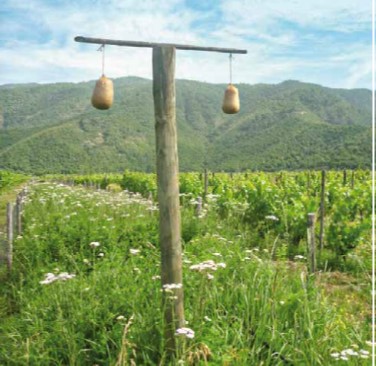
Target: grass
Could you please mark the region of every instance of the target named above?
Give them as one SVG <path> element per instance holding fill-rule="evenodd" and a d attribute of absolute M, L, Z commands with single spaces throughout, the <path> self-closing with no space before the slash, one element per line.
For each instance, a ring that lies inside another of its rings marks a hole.
<path fill-rule="evenodd" d="M 1 296 L 7 300 L 0 308 L 0 365 L 166 365 L 163 351 L 160 270 L 160 254 L 158 248 L 158 212 L 152 202 L 133 194 L 90 190 L 47 183 L 33 185 L 25 205 L 23 236 L 16 240 L 13 273 L 1 290 Z M 203 218 L 195 217 L 193 206 L 187 205 L 182 209 L 182 221 L 185 312 L 188 327 L 195 331 L 194 339 L 181 338 L 178 356 L 171 364 L 202 365 L 329 365 L 334 364 L 369 365 L 367 341 L 371 338 L 368 312 L 359 312 L 350 317 L 351 308 L 362 309 L 369 286 L 366 277 L 332 273 L 313 275 L 307 273 L 305 260 L 286 261 L 284 242 L 276 248 L 278 261 L 273 261 L 270 254 L 275 238 L 259 237 L 232 215 L 219 218 L 214 205 L 209 205 Z M 70 279 L 41 284 L 47 273 L 60 274 L 64 272 L 76 275 Z M 216 271 L 196 271 L 190 267 L 208 260 L 221 264 Z M 351 348 L 353 355 L 341 355 L 349 360 L 337 360 L 331 354 Z"/>

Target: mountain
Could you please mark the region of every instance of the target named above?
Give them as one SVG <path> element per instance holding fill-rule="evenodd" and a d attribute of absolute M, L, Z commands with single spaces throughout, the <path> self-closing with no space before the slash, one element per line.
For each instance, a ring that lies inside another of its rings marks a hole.
<path fill-rule="evenodd" d="M 220 109 L 226 85 L 184 80 L 176 80 L 176 92 L 179 160 L 181 171 L 200 170 L 206 167 L 214 171 L 304 169 L 371 167 L 371 91 L 364 89 L 345 90 L 328 88 L 317 85 L 290 80 L 274 85 L 261 84 L 253 85 L 239 84 L 241 111 L 235 115 L 225 115 Z M 0 85 L 0 168 L 40 174 L 60 172 L 65 173 L 75 172 L 79 173 L 133 170 L 153 171 L 155 166 L 155 155 L 154 116 L 151 80 L 133 77 L 114 79 L 115 97 L 113 108 L 104 112 L 91 108 L 90 99 L 95 82 L 43 84 Z"/>

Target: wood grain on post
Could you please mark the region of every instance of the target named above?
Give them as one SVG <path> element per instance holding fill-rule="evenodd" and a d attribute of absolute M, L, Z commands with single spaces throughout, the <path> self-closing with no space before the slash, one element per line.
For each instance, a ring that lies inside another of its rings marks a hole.
<path fill-rule="evenodd" d="M 7 203 L 7 248 L 6 252 L 7 262 L 7 267 L 9 272 L 11 271 L 13 259 L 13 232 L 14 228 L 13 213 L 13 206 L 11 203 Z"/>
<path fill-rule="evenodd" d="M 307 253 L 308 265 L 310 273 L 314 273 L 316 270 L 316 258 L 315 237 L 315 215 L 314 213 L 310 213 L 308 214 L 307 227 Z"/>
<path fill-rule="evenodd" d="M 18 194 L 16 200 L 16 223 L 17 233 L 18 235 L 22 235 L 22 198 L 21 194 Z"/>
<path fill-rule="evenodd" d="M 204 171 L 204 202 L 207 202 L 208 186 L 208 173 L 206 168 Z"/>
<path fill-rule="evenodd" d="M 162 285 L 171 284 L 182 284 L 182 253 L 180 219 L 177 140 L 176 120 L 175 85 L 174 75 L 175 71 L 175 49 L 171 47 L 154 47 L 153 52 L 153 90 L 155 117 L 158 198 L 159 208 L 159 237 L 161 249 L 161 273 Z M 165 349 L 170 354 L 175 352 L 175 330 L 185 326 L 183 299 L 183 288 L 174 289 L 175 300 L 169 300 L 170 294 L 163 293 L 163 302 L 165 325 Z"/>
<path fill-rule="evenodd" d="M 202 210 L 202 199 L 201 197 L 197 197 L 196 205 L 195 209 L 195 213 L 198 218 L 201 214 Z"/>
<path fill-rule="evenodd" d="M 325 188 L 326 174 L 325 170 L 323 170 L 321 176 L 321 189 L 320 210 L 320 231 L 319 238 L 320 252 L 323 248 L 324 244 L 324 233 L 325 205 Z"/>

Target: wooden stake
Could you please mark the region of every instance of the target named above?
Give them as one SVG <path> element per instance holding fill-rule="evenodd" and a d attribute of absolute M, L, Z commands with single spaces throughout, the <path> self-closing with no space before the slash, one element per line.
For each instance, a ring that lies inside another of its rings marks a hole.
<path fill-rule="evenodd" d="M 324 244 L 324 227 L 325 207 L 325 186 L 326 174 L 325 170 L 322 171 L 321 180 L 321 191 L 320 210 L 320 232 L 319 236 L 320 252 L 323 248 Z"/>
<path fill-rule="evenodd" d="M 204 174 L 204 202 L 207 202 L 208 186 L 208 173 L 206 168 L 205 167 Z"/>
<path fill-rule="evenodd" d="M 308 214 L 307 227 L 307 253 L 308 265 L 310 273 L 314 273 L 316 270 L 316 260 L 315 239 L 315 213 L 310 213 Z"/>
<path fill-rule="evenodd" d="M 18 194 L 16 200 L 16 223 L 17 233 L 18 235 L 22 235 L 22 195 L 20 194 Z"/>
<path fill-rule="evenodd" d="M 171 284 L 182 284 L 182 256 L 180 218 L 177 141 L 176 120 L 175 89 L 174 75 L 175 71 L 175 47 L 154 47 L 153 52 L 153 88 L 155 119 L 156 143 L 157 173 L 159 213 L 159 234 L 161 250 L 161 269 L 162 285 Z M 170 354 L 175 352 L 175 330 L 185 326 L 183 299 L 183 288 L 173 290 L 176 300 L 169 300 L 170 294 L 164 292 L 163 302 L 165 325 L 165 350 Z"/>
<path fill-rule="evenodd" d="M 199 217 L 201 213 L 202 209 L 202 199 L 201 197 L 197 197 L 197 201 L 195 209 L 195 213 L 197 217 Z"/>
<path fill-rule="evenodd" d="M 7 203 L 7 248 L 6 252 L 7 260 L 7 264 L 8 272 L 10 272 L 12 268 L 13 256 L 13 236 L 14 232 L 13 211 L 13 206 L 11 203 Z"/>

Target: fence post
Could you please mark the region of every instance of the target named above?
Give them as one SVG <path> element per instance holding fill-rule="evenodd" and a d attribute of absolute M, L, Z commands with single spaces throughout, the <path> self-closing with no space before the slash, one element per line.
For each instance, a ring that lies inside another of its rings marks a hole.
<path fill-rule="evenodd" d="M 7 264 L 8 272 L 10 272 L 12 267 L 13 257 L 13 232 L 14 228 L 13 221 L 13 206 L 11 203 L 7 203 L 7 246 L 6 250 Z"/>
<path fill-rule="evenodd" d="M 316 270 L 316 261 L 315 240 L 315 213 L 310 213 L 308 214 L 307 227 L 307 250 L 308 268 L 310 273 L 314 273 Z"/>
<path fill-rule="evenodd" d="M 17 233 L 18 235 L 22 235 L 22 195 L 20 194 L 18 194 L 16 200 L 15 214 L 16 218 L 16 225 Z"/>
<path fill-rule="evenodd" d="M 206 168 L 205 167 L 204 174 L 204 199 L 205 203 L 207 201 L 208 187 L 208 173 Z"/>
<path fill-rule="evenodd" d="M 324 243 L 324 226 L 325 206 L 325 188 L 326 174 L 325 170 L 322 171 L 321 180 L 321 191 L 320 210 L 320 233 L 319 237 L 320 251 L 323 249 Z"/>
<path fill-rule="evenodd" d="M 195 213 L 197 217 L 200 216 L 202 209 L 202 199 L 201 197 L 197 197 L 196 205 L 195 209 Z"/>

